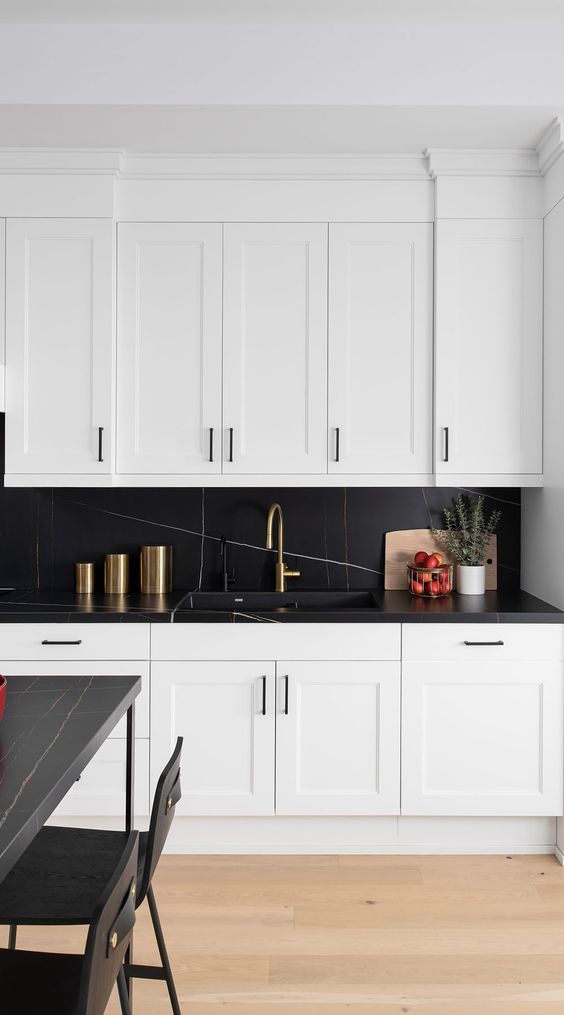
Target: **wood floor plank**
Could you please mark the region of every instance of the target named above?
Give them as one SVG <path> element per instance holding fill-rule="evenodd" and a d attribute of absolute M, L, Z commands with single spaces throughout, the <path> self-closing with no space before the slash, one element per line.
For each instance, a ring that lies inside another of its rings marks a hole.
<path fill-rule="evenodd" d="M 550 857 L 280 857 L 167 857 L 162 858 L 154 884 L 183 1011 L 188 1015 L 349 1015 L 356 1011 L 373 1015 L 560 1015 L 564 1010 L 564 870 Z M 85 945 L 83 928 L 21 928 L 18 941 L 22 947 L 77 951 Z M 146 981 L 135 983 L 135 1015 L 171 1015 L 164 983 Z M 145 905 L 139 910 L 135 936 L 135 957 L 142 962 L 155 962 L 156 949 Z M 112 998 L 107 1015 L 119 1015 L 118 998 Z"/>

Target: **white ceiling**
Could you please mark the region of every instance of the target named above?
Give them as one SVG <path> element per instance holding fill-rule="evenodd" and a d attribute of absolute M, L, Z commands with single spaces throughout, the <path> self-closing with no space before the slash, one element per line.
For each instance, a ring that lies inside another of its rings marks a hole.
<path fill-rule="evenodd" d="M 453 23 L 479 22 L 486 24 L 520 21 L 521 20 L 564 22 L 564 6 L 561 0 L 0 0 L 0 22 L 26 23 L 185 23 L 190 22 L 263 23 L 396 22 L 420 22 L 441 21 Z"/>
<path fill-rule="evenodd" d="M 420 153 L 427 147 L 498 149 L 534 148 L 557 111 L 554 107 L 528 108 L 440 107 L 300 106 L 52 106 L 0 105 L 0 144 L 5 147 L 116 148 L 131 152 L 226 153 L 238 154 L 315 153 L 347 154 Z"/>
<path fill-rule="evenodd" d="M 419 152 L 426 147 L 533 148 L 553 118 L 564 110 L 564 0 L 93 0 L 0 0 L 0 144 L 4 146 L 115 147 L 132 151 L 346 153 Z"/>

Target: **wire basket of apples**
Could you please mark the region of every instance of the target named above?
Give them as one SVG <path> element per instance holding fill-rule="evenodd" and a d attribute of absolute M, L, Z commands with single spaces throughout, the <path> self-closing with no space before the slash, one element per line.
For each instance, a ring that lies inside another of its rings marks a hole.
<path fill-rule="evenodd" d="M 448 595 L 453 590 L 453 565 L 445 563 L 444 557 L 440 552 L 428 554 L 426 551 L 420 550 L 415 555 L 413 564 L 407 563 L 408 581 L 408 588 L 413 595 L 432 598 Z"/>

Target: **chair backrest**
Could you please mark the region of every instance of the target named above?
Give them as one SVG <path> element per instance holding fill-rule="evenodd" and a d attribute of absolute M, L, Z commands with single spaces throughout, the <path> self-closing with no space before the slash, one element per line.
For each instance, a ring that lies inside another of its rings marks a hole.
<path fill-rule="evenodd" d="M 127 949 L 131 941 L 135 917 L 136 887 L 139 836 L 137 832 L 130 832 L 123 853 L 111 879 L 103 892 L 97 905 L 88 932 L 81 982 L 77 1015 L 102 1015 L 105 1011 Z"/>
<path fill-rule="evenodd" d="M 175 811 L 175 807 L 181 798 L 180 768 L 183 737 L 178 737 L 173 754 L 161 774 L 155 792 L 151 815 L 143 873 L 139 889 L 137 905 L 141 903 L 145 897 L 168 835 Z"/>

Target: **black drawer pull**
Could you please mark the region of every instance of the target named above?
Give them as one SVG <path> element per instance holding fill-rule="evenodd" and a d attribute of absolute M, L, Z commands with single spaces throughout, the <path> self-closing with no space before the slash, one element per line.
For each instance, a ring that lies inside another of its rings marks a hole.
<path fill-rule="evenodd" d="M 98 462 L 101 463 L 103 462 L 103 439 L 104 427 L 98 427 Z"/>
<path fill-rule="evenodd" d="M 82 639 L 74 640 L 54 640 L 44 639 L 41 644 L 44 645 L 50 645 L 55 646 L 64 645 L 68 646 L 81 645 L 82 643 Z"/>
<path fill-rule="evenodd" d="M 465 646 L 503 646 L 504 644 L 503 640 L 491 641 L 473 641 L 465 640 L 464 643 Z"/>
<path fill-rule="evenodd" d="M 261 711 L 263 716 L 266 716 L 267 712 L 267 678 L 265 674 L 262 678 L 262 709 Z"/>

